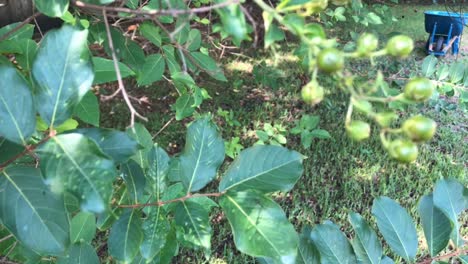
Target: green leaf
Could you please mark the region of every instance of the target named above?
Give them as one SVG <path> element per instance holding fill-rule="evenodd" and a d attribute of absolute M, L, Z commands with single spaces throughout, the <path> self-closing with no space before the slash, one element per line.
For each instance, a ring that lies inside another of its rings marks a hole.
<path fill-rule="evenodd" d="M 142 70 L 137 79 L 138 83 L 139 86 L 149 85 L 153 83 L 154 82 L 161 80 L 165 69 L 165 61 L 161 54 L 154 54 L 147 57 L 144 65 L 143 66 Z"/>
<path fill-rule="evenodd" d="M 175 208 L 174 216 L 176 225 L 180 228 L 176 239 L 188 247 L 197 249 L 201 247 L 204 251 L 205 255 L 209 256 L 210 254 L 212 230 L 210 223 L 209 214 L 211 206 L 199 202 L 193 199 L 178 203 Z"/>
<path fill-rule="evenodd" d="M 303 230 L 299 236 L 299 242 L 298 255 L 296 259 L 296 263 L 299 264 L 320 264 L 320 254 L 310 236 L 312 230 L 311 227 L 306 226 Z"/>
<path fill-rule="evenodd" d="M 61 29 L 49 31 L 42 40 L 35 60 L 33 64 L 32 71 L 33 76 L 37 83 L 36 87 L 37 91 L 35 99 L 37 110 L 46 123 L 52 127 L 56 127 L 72 116 L 74 109 L 84 96 L 90 89 L 94 76 L 92 66 L 88 58 L 87 36 L 88 30 L 81 30 L 65 24 Z"/>
<path fill-rule="evenodd" d="M 111 158 L 117 163 L 123 163 L 125 162 L 136 153 L 139 148 L 138 143 L 131 137 L 127 133 L 115 130 L 110 129 L 96 128 L 84 128 L 71 131 L 74 133 L 78 133 L 83 135 L 91 139 L 98 145 L 102 152 Z"/>
<path fill-rule="evenodd" d="M 146 175 L 148 183 L 151 187 L 152 192 L 156 199 L 156 200 L 160 200 L 162 194 L 165 190 L 167 185 L 167 176 L 169 172 L 169 166 L 170 158 L 166 152 L 161 148 L 156 143 L 148 154 L 149 169 Z"/>
<path fill-rule="evenodd" d="M 100 110 L 99 106 L 98 99 L 95 94 L 91 91 L 89 91 L 78 104 L 76 108 L 75 107 L 74 115 L 75 115 L 81 120 L 86 123 L 90 124 L 94 126 L 99 127 L 100 114 Z"/>
<path fill-rule="evenodd" d="M 155 262 L 153 263 L 164 264 L 170 264 L 172 259 L 178 252 L 178 245 L 177 240 L 176 233 L 174 229 L 172 229 L 169 233 L 166 239 L 166 242 L 164 246 L 155 257 L 153 261 Z"/>
<path fill-rule="evenodd" d="M 218 169 L 224 160 L 225 155 L 224 142 L 218 132 L 218 129 L 214 123 L 207 117 L 196 120 L 187 129 L 186 143 L 183 151 L 179 157 L 180 163 L 180 174 L 181 180 L 188 192 L 194 192 L 200 190 L 213 180 Z"/>
<path fill-rule="evenodd" d="M 162 43 L 160 32 L 160 31 L 161 30 L 152 23 L 147 21 L 143 23 L 142 23 L 139 28 L 141 35 L 147 39 L 157 47 L 161 47 Z"/>
<path fill-rule="evenodd" d="M 60 194 L 65 191 L 69 191 L 79 199 L 82 210 L 98 213 L 103 212 L 109 204 L 111 195 L 113 190 L 112 183 L 117 174 L 115 170 L 114 163 L 104 155 L 98 147 L 95 142 L 80 134 L 75 133 L 71 133 L 53 137 L 45 144 L 39 147 L 37 151 L 41 160 L 40 167 L 46 180 L 46 184 L 50 186 L 51 190 L 55 193 Z"/>
<path fill-rule="evenodd" d="M 222 70 L 211 57 L 207 55 L 200 52 L 191 52 L 190 54 L 193 59 L 196 66 L 200 68 L 212 77 L 217 80 L 222 81 L 227 81 L 227 80 Z"/>
<path fill-rule="evenodd" d="M 394 252 L 408 261 L 414 261 L 417 252 L 418 240 L 416 230 L 413 221 L 407 211 L 394 201 L 388 197 L 382 196 L 375 199 L 372 208 L 372 213 L 376 218 L 378 227 L 383 236 L 390 247 Z"/>
<path fill-rule="evenodd" d="M 175 51 L 173 46 L 169 45 L 165 45 L 161 47 L 164 53 L 164 58 L 165 56 L 167 66 L 171 74 L 172 75 L 178 72 L 180 72 L 182 71 L 180 66 L 176 60 L 175 57 Z"/>
<path fill-rule="evenodd" d="M 24 147 L 22 146 L 9 141 L 4 138 L 0 137 L 0 164 L 5 162 L 12 158 L 16 155 L 20 153 L 24 150 Z"/>
<path fill-rule="evenodd" d="M 466 209 L 466 203 L 467 199 L 464 195 L 464 186 L 457 181 L 453 179 L 442 179 L 438 180 L 435 186 L 433 194 L 433 199 L 434 205 L 438 208 L 449 218 L 453 225 L 453 234 L 452 238 L 457 245 L 460 246 L 463 244 L 463 240 L 460 235 L 459 231 L 460 225 L 458 222 L 458 216 L 462 211 Z"/>
<path fill-rule="evenodd" d="M 284 32 L 275 24 L 271 24 L 267 31 L 266 31 L 264 43 L 265 41 L 264 47 L 267 48 L 277 41 L 281 41 L 284 40 L 285 36 Z"/>
<path fill-rule="evenodd" d="M 283 147 L 277 146 L 258 145 L 242 151 L 230 166 L 220 182 L 219 189 L 222 192 L 229 190 L 241 191 L 253 189 L 266 193 L 277 191 L 287 191 L 291 190 L 303 172 L 302 162 L 303 156 L 297 152 L 289 150 Z"/>
<path fill-rule="evenodd" d="M 21 54 L 16 55 L 16 61 L 17 59 L 19 65 L 26 71 L 30 72 L 33 64 L 33 61 L 36 55 L 38 47 L 37 43 L 33 40 L 29 39 L 25 39 L 27 40 L 17 42 L 21 50 Z"/>
<path fill-rule="evenodd" d="M 441 210 L 434 206 L 433 199 L 433 195 L 431 194 L 422 197 L 419 203 L 418 210 L 419 214 L 421 218 L 421 224 L 423 228 L 429 250 L 430 255 L 433 257 L 443 250 L 448 244 L 452 230 L 452 226 L 450 221 L 447 217 Z"/>
<path fill-rule="evenodd" d="M 102 231 L 106 230 L 112 226 L 112 225 L 118 218 L 122 213 L 123 209 L 117 206 L 123 204 L 128 204 L 129 202 L 128 193 L 125 185 L 120 185 L 114 193 L 113 198 L 116 202 L 115 206 L 107 210 L 103 213 L 97 215 L 97 220 L 96 224 L 98 229 Z"/>
<path fill-rule="evenodd" d="M 113 60 L 111 60 L 99 57 L 93 57 L 92 60 L 94 68 L 95 76 L 93 84 L 101 84 L 116 81 L 117 79 L 115 68 Z M 118 65 L 122 78 L 135 75 L 135 72 L 133 71 L 126 65 L 124 63 L 118 62 Z"/>
<path fill-rule="evenodd" d="M 456 62 L 450 65 L 449 76 L 451 82 L 454 83 L 458 83 L 462 81 L 463 80 L 464 72 L 466 67 L 464 63 L 462 62 Z"/>
<path fill-rule="evenodd" d="M 127 134 L 137 142 L 141 146 L 144 148 L 139 149 L 136 153 L 132 158 L 134 160 L 144 169 L 148 168 L 148 161 L 147 156 L 149 152 L 153 146 L 152 136 L 145 127 L 145 126 L 139 123 L 135 123 L 133 127 L 127 129 Z"/>
<path fill-rule="evenodd" d="M 185 43 L 185 47 L 190 51 L 195 51 L 201 48 L 201 35 L 200 30 L 196 29 L 191 29 L 188 36 L 187 42 Z"/>
<path fill-rule="evenodd" d="M 352 243 L 355 252 L 358 260 L 360 263 L 367 264 L 367 263 L 374 264 L 374 263 L 379 264 L 383 253 L 382 247 L 375 232 L 363 218 L 360 214 L 354 212 L 349 215 L 348 220 L 353 227 L 355 233 L 355 237 Z"/>
<path fill-rule="evenodd" d="M 95 250 L 90 244 L 86 243 L 77 243 L 79 244 L 74 244 L 69 248 L 68 252 L 68 256 L 65 258 L 59 258 L 57 263 L 60 264 L 66 264 L 70 263 L 77 264 L 99 264 L 100 262 Z"/>
<path fill-rule="evenodd" d="M 438 61 L 438 60 L 435 56 L 431 54 L 424 59 L 421 66 L 421 69 L 423 76 L 428 77 L 432 77 L 432 75 L 436 72 L 437 68 L 436 68 Z"/>
<path fill-rule="evenodd" d="M 21 75 L 12 66 L 0 65 L 0 80 L 2 80 L 2 84 L 0 90 L 0 135 L 8 140 L 18 144 L 27 145 L 27 141 L 35 130 L 36 120 L 32 94 L 27 83 Z"/>
<path fill-rule="evenodd" d="M 69 243 L 69 224 L 62 198 L 53 194 L 43 182 L 41 174 L 39 170 L 33 168 L 22 166 L 5 167 L 0 173 L 0 215 L 0 219 L 3 225 L 9 229 L 22 244 L 38 253 L 46 255 L 59 255 L 65 251 Z"/>
<path fill-rule="evenodd" d="M 126 47 L 127 43 L 127 40 L 122 32 L 111 26 L 110 31 L 115 53 L 118 59 L 121 59 L 127 56 L 128 48 Z M 112 57 L 112 53 L 109 46 L 109 41 L 104 23 L 101 23 L 97 24 L 94 38 L 98 40 L 104 39 L 103 45 L 105 49 L 106 54 L 110 57 Z"/>
<path fill-rule="evenodd" d="M 34 28 L 35 26 L 31 24 L 26 24 L 20 28 L 16 31 L 10 34 L 6 39 L 7 40 L 31 39 L 33 36 L 34 32 Z M 0 28 L 0 37 L 4 35 L 20 25 L 21 22 L 16 22 L 18 23 L 13 23 Z"/>
<path fill-rule="evenodd" d="M 62 17 L 68 9 L 69 4 L 69 0 L 34 0 L 34 4 L 37 9 L 42 13 L 50 17 Z"/>
<path fill-rule="evenodd" d="M 93 214 L 85 212 L 81 212 L 75 215 L 71 221 L 70 229 L 70 233 L 71 243 L 80 243 L 82 242 L 91 243 L 95 235 L 96 231 L 96 218 Z"/>
<path fill-rule="evenodd" d="M 240 192 L 228 193 L 222 196 L 220 200 L 220 204 L 229 221 L 233 232 L 235 245 L 238 250 L 253 257 L 266 257 L 282 263 L 294 263 L 297 254 L 299 239 L 294 227 L 289 223 L 285 214 L 281 208 L 272 200 L 256 192 L 249 191 L 247 192 Z"/>
<path fill-rule="evenodd" d="M 127 40 L 125 44 L 124 45 L 125 52 L 122 54 L 122 58 L 125 63 L 134 71 L 139 75 L 141 74 L 142 68 L 145 63 L 145 55 L 143 50 L 138 44 L 133 41 Z"/>
<path fill-rule="evenodd" d="M 458 257 L 462 264 L 468 264 L 468 255 L 463 255 Z"/>
<path fill-rule="evenodd" d="M 167 237 L 170 231 L 170 226 L 169 222 L 166 217 L 162 207 L 153 207 L 149 213 L 147 218 L 143 223 L 143 228 L 144 238 L 142 243 L 140 246 L 140 253 L 147 261 L 151 261 L 160 251 L 165 246 Z"/>
<path fill-rule="evenodd" d="M 376 25 L 383 24 L 381 17 L 380 17 L 376 14 L 373 12 L 369 12 L 366 17 L 368 20 L 370 24 L 374 24 Z"/>
<path fill-rule="evenodd" d="M 345 264 L 357 263 L 357 261 L 352 248 L 348 240 L 340 230 L 338 226 L 330 222 L 326 222 L 326 223 L 315 226 L 311 233 L 311 238 L 320 253 L 321 263 L 347 263 Z"/>
<path fill-rule="evenodd" d="M 141 221 L 137 210 L 127 210 L 112 227 L 110 231 L 108 242 L 108 246 L 109 254 L 115 259 L 119 261 L 126 262 L 131 262 L 137 255 L 139 251 L 141 243 L 143 242 L 143 234 Z"/>
<path fill-rule="evenodd" d="M 387 256 L 383 256 L 381 260 L 380 264 L 393 264 L 396 263 L 392 260 L 394 259 L 392 259 Z"/>
<path fill-rule="evenodd" d="M 136 204 L 146 202 L 143 200 L 145 197 L 144 190 L 146 183 L 145 173 L 139 165 L 139 164 L 134 161 L 135 160 L 131 160 L 121 166 L 123 178 L 127 186 L 127 190 L 130 195 L 132 202 Z"/>
<path fill-rule="evenodd" d="M 328 131 L 321 129 L 316 129 L 312 131 L 311 130 L 310 134 L 312 137 L 322 139 L 330 139 L 331 137 L 331 136 Z"/>
<path fill-rule="evenodd" d="M 193 97 L 189 94 L 186 93 L 179 97 L 173 107 L 176 111 L 176 120 L 178 121 L 190 116 L 194 113 L 195 109 L 193 106 L 195 102 Z"/>

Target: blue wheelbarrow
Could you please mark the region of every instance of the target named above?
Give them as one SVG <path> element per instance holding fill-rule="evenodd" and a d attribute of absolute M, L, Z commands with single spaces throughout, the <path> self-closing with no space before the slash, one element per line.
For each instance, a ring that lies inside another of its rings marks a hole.
<path fill-rule="evenodd" d="M 452 49 L 452 54 L 458 54 L 460 41 L 464 26 L 468 24 L 468 13 L 460 13 L 441 11 L 425 11 L 425 31 L 430 34 L 426 47 L 429 54 L 433 54 L 437 56 L 444 56 L 451 47 Z"/>

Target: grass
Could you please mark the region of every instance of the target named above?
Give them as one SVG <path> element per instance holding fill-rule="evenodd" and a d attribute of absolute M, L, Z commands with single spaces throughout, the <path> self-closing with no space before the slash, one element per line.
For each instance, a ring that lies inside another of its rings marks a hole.
<path fill-rule="evenodd" d="M 374 133 L 372 139 L 361 143 L 352 142 L 346 137 L 344 129 L 344 118 L 346 97 L 337 93 L 331 92 L 325 101 L 317 107 L 309 107 L 298 100 L 300 88 L 306 78 L 298 67 L 294 57 L 280 55 L 279 71 L 282 76 L 275 82 L 278 87 L 274 89 L 262 86 L 252 72 L 259 67 L 263 67 L 268 75 L 268 68 L 260 65 L 259 57 L 255 59 L 228 57 L 226 72 L 230 83 L 218 83 L 202 76 L 201 86 L 206 88 L 213 99 L 203 104 L 200 112 L 216 113 L 218 108 L 232 110 L 241 126 L 229 126 L 223 118 L 214 114 L 214 119 L 218 124 L 226 141 L 237 135 L 246 148 L 256 141 L 255 130 L 262 127 L 263 122 L 276 123 L 292 128 L 293 122 L 305 114 L 319 115 L 321 119 L 320 127 L 327 130 L 332 134 L 332 140 L 315 140 L 310 149 L 302 149 L 298 136 L 288 135 L 286 147 L 297 150 L 307 157 L 304 163 L 305 171 L 298 185 L 290 192 L 275 195 L 275 199 L 279 202 L 298 231 L 304 226 L 317 224 L 329 219 L 341 226 L 348 235 L 352 234 L 347 218 L 348 213 L 353 211 L 361 213 L 365 218 L 372 221 L 370 210 L 373 198 L 384 195 L 396 200 L 409 210 L 414 219 L 418 219 L 416 209 L 419 198 L 431 191 L 434 184 L 439 178 L 450 177 L 457 178 L 467 185 L 468 133 L 466 112 L 460 109 L 449 112 L 443 112 L 427 104 L 420 107 L 410 107 L 410 113 L 423 113 L 438 122 L 438 132 L 435 139 L 421 146 L 418 162 L 408 165 L 401 165 L 391 160 L 378 139 L 378 134 Z M 234 247 L 232 234 L 227 219 L 215 208 L 212 219 L 214 234 L 212 240 L 213 253 L 210 260 L 206 260 L 201 253 L 183 249 L 173 263 L 255 263 L 254 259 L 239 253 Z M 162 128 L 170 119 L 173 113 L 168 110 L 173 101 L 165 97 L 172 94 L 171 88 L 152 87 L 137 91 L 148 96 L 154 108 L 145 110 L 150 121 L 145 125 L 154 134 Z M 393 8 L 393 12 L 401 16 L 399 23 L 386 30 L 405 33 L 420 41 L 425 41 L 427 37 L 423 25 L 423 11 L 435 7 L 406 6 Z M 173 121 L 154 140 L 173 154 L 181 150 L 185 131 L 184 127 L 187 121 L 179 122 Z M 117 126 L 124 127 L 127 121 L 120 118 L 127 115 L 124 105 L 112 106 L 115 118 L 104 121 L 106 126 Z M 409 59 L 414 64 L 422 58 L 420 54 Z M 468 215 L 464 214 L 460 220 L 462 224 L 468 222 Z M 466 224 L 462 229 L 463 236 L 468 236 Z M 270 56 L 262 56 L 261 60 L 271 62 Z M 206 190 L 214 189 L 217 183 L 212 183 Z M 418 227 L 421 242 L 423 240 L 422 229 Z M 334 86 L 327 86 L 328 91 L 334 91 Z M 428 252 L 419 252 L 420 258 Z M 397 64 L 395 71 L 399 67 L 406 64 Z"/>

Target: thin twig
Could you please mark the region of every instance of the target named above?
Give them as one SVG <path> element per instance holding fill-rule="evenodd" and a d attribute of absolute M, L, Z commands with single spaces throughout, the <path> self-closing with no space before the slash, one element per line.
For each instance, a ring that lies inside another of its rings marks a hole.
<path fill-rule="evenodd" d="M 16 155 L 10 159 L 1 164 L 0 165 L 0 171 L 4 170 L 6 167 L 18 159 L 22 157 L 31 153 L 38 147 L 49 140 L 51 137 L 55 136 L 55 131 L 51 131 L 51 133 L 41 140 L 41 141 L 34 145 L 26 146 L 25 147 L 24 151 Z"/>
<path fill-rule="evenodd" d="M 26 25 L 28 24 L 38 16 L 42 13 L 39 12 L 37 12 L 35 13 L 22 22 L 17 26 L 0 37 L 0 41 L 2 41 L 6 39 Z"/>
<path fill-rule="evenodd" d="M 1 243 L 13 237 L 12 233 L 11 235 L 10 233 L 9 235 L 5 237 L 0 239 L 0 243 Z"/>
<path fill-rule="evenodd" d="M 257 24 L 253 17 L 252 16 L 248 11 L 246 8 L 241 5 L 240 6 L 240 7 L 242 11 L 252 25 L 252 26 L 254 30 L 254 38 L 253 47 L 256 48 L 258 43 L 258 37 Z"/>
<path fill-rule="evenodd" d="M 103 17 L 107 34 L 108 42 L 109 40 L 109 48 L 111 52 L 115 70 L 117 78 L 119 88 L 117 89 L 121 92 L 124 99 L 130 111 L 131 115 L 130 127 L 133 127 L 135 122 L 135 116 L 145 121 L 147 121 L 147 119 L 136 111 L 132 104 L 124 85 L 121 74 L 120 69 L 118 64 L 118 60 L 114 49 L 112 37 L 109 24 L 107 17 L 107 13 L 106 9 L 102 9 Z"/>
<path fill-rule="evenodd" d="M 440 256 L 433 258 L 427 258 L 427 259 L 417 263 L 418 264 L 429 264 L 435 261 L 437 261 L 450 258 L 453 257 L 464 255 L 468 253 L 468 249 L 463 249 L 465 250 L 457 250 L 448 254 Z"/>
<path fill-rule="evenodd" d="M 72 1 L 72 4 L 80 8 L 84 8 L 105 11 L 127 13 L 142 16 L 151 16 L 151 17 L 168 15 L 176 17 L 180 15 L 190 14 L 194 14 L 208 12 L 214 9 L 220 8 L 239 3 L 239 0 L 230 0 L 232 1 L 227 1 L 217 4 L 209 6 L 197 8 L 189 9 L 185 9 L 153 10 L 148 11 L 144 10 L 136 10 L 128 8 L 108 6 L 103 6 L 91 4 L 80 1 Z"/>
<path fill-rule="evenodd" d="M 152 137 L 154 139 L 168 127 L 166 126 L 169 126 L 171 122 L 173 122 L 175 119 L 175 117 L 172 117 L 167 123 L 166 121 L 166 125 L 165 123 L 162 128 Z"/>
<path fill-rule="evenodd" d="M 153 202 L 153 203 L 138 204 L 126 205 L 120 205 L 117 207 L 124 208 L 138 208 L 142 207 L 155 206 L 159 207 L 168 204 L 176 202 L 182 202 L 186 200 L 191 198 L 202 197 L 218 197 L 222 196 L 225 192 L 222 192 L 218 193 L 212 193 L 198 194 L 200 193 L 193 194 L 189 193 L 185 196 L 170 200 Z"/>

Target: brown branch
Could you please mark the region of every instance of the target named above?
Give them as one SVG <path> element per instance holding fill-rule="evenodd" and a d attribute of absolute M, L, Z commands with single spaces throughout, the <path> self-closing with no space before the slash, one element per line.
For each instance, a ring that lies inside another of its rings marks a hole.
<path fill-rule="evenodd" d="M 468 253 L 468 249 L 461 250 L 459 249 L 455 251 L 445 255 L 439 256 L 434 258 L 430 258 L 430 257 L 422 261 L 418 262 L 418 264 L 429 264 L 433 262 L 433 261 L 437 261 L 450 258 L 459 256 L 464 255 Z"/>
<path fill-rule="evenodd" d="M 182 202 L 186 200 L 191 198 L 202 197 L 218 197 L 222 196 L 225 192 L 222 192 L 218 193 L 212 193 L 198 194 L 200 193 L 193 194 L 189 193 L 186 195 L 182 197 L 177 198 L 170 200 L 153 202 L 153 203 L 138 204 L 126 205 L 120 205 L 117 207 L 124 208 L 138 208 L 142 207 L 155 206 L 159 207 L 168 204 L 176 202 Z"/>
<path fill-rule="evenodd" d="M 23 27 L 28 24 L 42 13 L 39 12 L 37 12 L 22 22 L 14 28 L 13 29 L 9 31 L 5 34 L 0 37 L 0 41 L 2 41 L 6 39 L 12 35 L 14 33 L 18 31 Z"/>
<path fill-rule="evenodd" d="M 135 116 L 145 121 L 149 121 L 147 119 L 136 111 L 132 104 L 128 94 L 126 91 L 122 78 L 120 70 L 118 63 L 118 61 L 114 48 L 113 41 L 108 20 L 107 17 L 107 13 L 106 9 L 102 9 L 103 17 L 109 43 L 109 48 L 111 52 L 114 66 L 117 78 L 118 84 L 119 87 L 117 91 L 120 91 L 130 111 L 131 115 L 130 127 L 133 127 L 134 125 L 135 120 Z"/>
<path fill-rule="evenodd" d="M 72 4 L 76 6 L 76 7 L 104 11 L 117 12 L 126 13 L 143 16 L 151 16 L 151 17 L 168 15 L 171 16 L 177 16 L 187 14 L 192 14 L 203 13 L 208 12 L 214 9 L 220 8 L 239 3 L 239 0 L 230 0 L 232 1 L 227 1 L 209 6 L 197 8 L 189 9 L 183 9 L 153 10 L 149 11 L 141 10 L 135 10 L 128 8 L 109 6 L 103 6 L 90 4 L 80 1 L 72 1 Z"/>
<path fill-rule="evenodd" d="M 49 140 L 51 137 L 55 136 L 55 131 L 53 131 L 39 142 L 37 144 L 33 145 L 25 146 L 25 147 L 24 151 L 23 151 L 0 165 L 0 171 L 4 170 L 6 167 L 18 159 L 26 155 L 30 154 L 38 147 Z M 32 156 L 36 159 L 36 158 L 34 155 Z M 36 160 L 36 164 L 37 164 L 37 160 Z"/>

